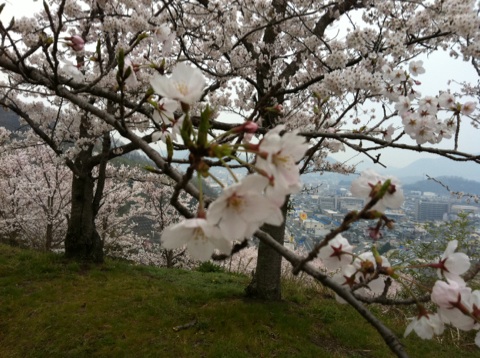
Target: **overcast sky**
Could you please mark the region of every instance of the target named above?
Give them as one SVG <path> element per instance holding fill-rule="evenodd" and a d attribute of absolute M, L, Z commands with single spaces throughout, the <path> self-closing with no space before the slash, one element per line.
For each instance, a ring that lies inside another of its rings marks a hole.
<path fill-rule="evenodd" d="M 466 81 L 476 83 L 478 77 L 471 65 L 460 60 L 454 60 L 444 53 L 436 53 L 428 57 L 422 57 L 426 69 L 426 73 L 418 78 L 422 83 L 420 90 L 423 95 L 437 95 L 439 90 L 447 88 L 448 81 L 453 80 L 460 82 Z M 43 6 L 41 1 L 31 0 L 7 0 L 6 5 L 0 17 L 4 21 L 9 21 L 13 15 L 18 18 L 24 16 L 29 15 L 36 11 L 40 10 Z M 388 166 L 402 167 L 422 157 L 427 157 L 432 155 L 390 149 L 386 150 L 382 150 L 381 160 Z M 480 153 L 480 132 L 469 125 L 469 119 L 465 119 L 462 123 L 464 127 L 460 135 L 460 150 L 475 153 Z M 363 156 L 357 156 L 353 152 L 341 153 L 333 156 L 338 160 L 349 160 L 348 162 L 352 164 L 362 160 L 368 162 L 367 158 Z M 441 143 L 441 147 L 450 148 L 453 146 L 452 141 L 446 141 Z M 414 144 L 413 140 L 408 144 Z"/>
<path fill-rule="evenodd" d="M 5 2 L 6 4 L 5 8 L 0 16 L 3 22 L 6 19 L 10 20 L 12 16 L 19 17 L 25 16 L 39 10 L 43 7 L 42 1 L 34 0 L 5 0 L 1 3 Z"/>

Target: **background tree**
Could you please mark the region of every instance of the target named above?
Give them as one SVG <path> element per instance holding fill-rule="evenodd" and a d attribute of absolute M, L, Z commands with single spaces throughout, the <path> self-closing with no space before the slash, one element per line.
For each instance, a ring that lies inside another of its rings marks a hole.
<path fill-rule="evenodd" d="M 25 144 L 23 140 L 11 142 L 3 147 L 3 151 L 0 155 L 0 182 L 2 207 L 0 213 L 0 232 L 3 241 L 48 251 L 64 249 L 65 234 L 68 227 L 68 217 L 70 213 L 71 187 L 71 171 L 50 148 L 42 144 L 25 148 L 21 146 Z M 155 252 L 147 248 L 159 243 L 159 235 L 164 227 L 178 220 L 176 212 L 168 203 L 169 192 L 173 189 L 166 183 L 161 183 L 159 175 L 147 174 L 143 170 L 136 167 L 107 165 L 105 184 L 96 219 L 96 225 L 107 255 L 120 257 L 138 262 L 147 262 L 139 254 L 139 250 L 145 255 L 159 255 L 160 249 Z M 137 228 L 139 218 L 147 218 L 151 224 L 151 234 L 143 237 Z M 175 263 L 175 255 L 178 260 L 184 259 L 181 250 L 171 257 L 171 266 Z M 154 264 L 161 265 L 163 261 L 150 259 Z"/>
<path fill-rule="evenodd" d="M 0 214 L 2 223 L 1 228 L 2 235 L 4 240 L 48 251 L 62 246 L 66 230 L 66 225 L 70 202 L 70 171 L 59 161 L 54 153 L 43 145 L 33 147 L 23 148 L 10 151 L 5 151 L 0 154 L 0 179 L 2 208 Z"/>
<path fill-rule="evenodd" d="M 112 127 L 97 119 L 88 112 L 59 97 L 56 92 L 62 84 L 75 80 L 81 83 L 86 81 L 84 63 L 88 60 L 93 67 L 93 58 L 87 59 L 83 51 L 86 38 L 95 30 L 89 18 L 83 18 L 83 11 L 79 5 L 71 1 L 60 1 L 57 5 L 58 12 L 51 12 L 46 2 L 46 11 L 34 19 L 20 18 L 6 27 L 2 25 L 2 48 L 18 55 L 25 50 L 25 56 L 21 55 L 15 67 L 19 68 L 45 60 L 50 69 L 46 72 L 54 75 L 51 79 L 42 68 L 37 73 L 43 80 L 38 81 L 26 81 L 21 72 L 15 77 L 11 72 L 8 79 L 9 94 L 3 98 L 2 105 L 18 114 L 32 129 L 59 157 L 64 159 L 73 174 L 71 183 L 72 193 L 68 227 L 65 239 L 65 253 L 67 257 L 96 262 L 103 261 L 103 244 L 96 227 L 95 220 L 98 214 L 105 184 L 107 162 L 111 159 L 135 149 L 135 145 L 127 144 L 118 148 L 112 144 Z M 105 85 L 112 73 L 112 67 L 116 65 L 116 49 L 118 44 L 128 40 L 110 36 L 106 33 L 105 53 L 98 52 L 98 57 L 95 61 L 96 76 L 90 78 L 92 84 Z M 77 98 L 102 107 L 109 113 L 113 108 L 107 109 L 109 98 L 104 98 L 102 104 L 99 97 L 81 91 Z M 48 29 L 55 39 L 54 43 L 41 32 L 43 28 Z M 100 8 L 93 8 L 92 16 L 102 17 Z M 71 16 L 84 19 L 71 26 Z M 20 33 L 26 42 L 20 43 L 15 39 Z M 80 30 L 80 35 L 68 36 L 68 32 Z M 51 84 L 45 87 L 40 83 L 46 79 Z M 76 26 L 85 26 L 82 30 Z M 5 58 L 13 59 L 8 54 Z"/>

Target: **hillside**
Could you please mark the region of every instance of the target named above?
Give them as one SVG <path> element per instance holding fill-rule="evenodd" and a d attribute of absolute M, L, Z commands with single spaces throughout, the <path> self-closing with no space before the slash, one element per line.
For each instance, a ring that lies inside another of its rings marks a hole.
<path fill-rule="evenodd" d="M 8 358 L 21 357 L 280 357 L 387 357 L 392 356 L 377 333 L 352 309 L 335 303 L 330 294 L 317 286 L 307 288 L 291 281 L 285 281 L 284 292 L 285 300 L 281 302 L 263 302 L 244 299 L 243 293 L 248 277 L 226 273 L 172 270 L 135 266 L 111 260 L 104 265 L 85 267 L 75 262 L 64 261 L 60 256 L 18 249 L 0 245 L 0 356 Z M 441 345 L 438 341 L 423 341 L 413 335 L 403 340 L 411 357 L 449 357 L 457 356 L 480 357 L 480 351 L 473 344 L 473 334 L 460 341 L 456 340 L 457 335 L 446 332 Z M 383 312 L 389 325 L 400 337 L 404 334 L 405 322 L 397 309 L 384 310 L 373 307 L 374 312 Z"/>
<path fill-rule="evenodd" d="M 425 158 L 419 159 L 406 166 L 401 168 L 389 167 L 385 169 L 378 169 L 379 172 L 394 176 L 402 180 L 402 182 L 406 184 L 421 180 L 426 179 L 426 175 L 433 177 L 450 176 L 454 175 L 468 180 L 480 180 L 480 165 L 472 162 L 460 162 L 441 157 L 435 157 L 433 158 Z"/>
<path fill-rule="evenodd" d="M 372 163 L 361 163 L 356 168 L 357 174 L 369 168 L 380 174 L 391 176 L 398 178 L 403 186 L 421 181 L 427 180 L 427 175 L 436 179 L 443 177 L 454 175 L 459 178 L 480 182 L 480 164 L 469 162 L 462 162 L 454 161 L 441 157 L 436 157 L 432 158 L 425 158 L 419 159 L 404 167 L 391 167 L 383 168 L 379 166 L 373 166 Z M 325 179 L 332 180 L 350 182 L 358 176 L 354 174 L 349 175 L 345 175 L 334 173 L 309 173 L 301 176 L 304 183 L 318 183 Z M 337 161 L 331 158 L 327 158 L 328 161 L 335 163 Z M 461 190 L 452 188 L 452 190 L 463 191 Z"/>

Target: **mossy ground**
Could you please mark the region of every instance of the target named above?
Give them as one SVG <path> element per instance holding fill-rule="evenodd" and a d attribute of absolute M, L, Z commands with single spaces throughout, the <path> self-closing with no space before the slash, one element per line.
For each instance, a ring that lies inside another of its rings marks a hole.
<path fill-rule="evenodd" d="M 259 357 L 388 357 L 393 356 L 379 335 L 350 307 L 338 305 L 326 291 L 317 287 L 306 287 L 291 281 L 285 282 L 283 302 L 264 302 L 245 299 L 243 291 L 249 281 L 249 277 L 220 272 L 204 272 L 136 266 L 129 263 L 109 260 L 105 264 L 88 266 L 64 260 L 61 256 L 14 248 L 0 244 L 0 357 Z M 403 341 L 411 357 L 480 357 L 480 351 L 473 343 L 473 334 L 460 340 L 448 333 L 440 340 L 423 341 L 412 335 Z M 385 318 L 389 326 L 401 337 L 406 324 L 403 316 L 394 309 L 386 311 L 373 307 L 374 311 Z"/>

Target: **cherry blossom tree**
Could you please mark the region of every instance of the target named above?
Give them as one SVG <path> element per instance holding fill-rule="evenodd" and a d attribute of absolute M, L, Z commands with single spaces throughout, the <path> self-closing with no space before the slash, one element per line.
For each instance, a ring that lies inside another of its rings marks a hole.
<path fill-rule="evenodd" d="M 301 189 L 300 174 L 316 170 L 350 170 L 326 164 L 326 154 L 350 147 L 374 163 L 383 163 L 378 151 L 386 147 L 433 153 L 455 160 L 480 162 L 479 156 L 464 151 L 460 135 L 469 121 L 478 126 L 478 111 L 470 96 L 479 94 L 478 84 L 462 84 L 457 92 L 447 87 L 423 96 L 418 89 L 423 73 L 427 71 L 418 57 L 442 50 L 478 68 L 479 21 L 477 4 L 473 0 L 415 1 L 351 0 L 335 1 L 274 0 L 234 2 L 207 0 L 186 0 L 173 2 L 119 0 L 101 1 L 45 0 L 42 13 L 0 25 L 1 45 L 0 67 L 8 78 L 2 81 L 0 103 L 19 114 L 67 164 L 73 172 L 71 220 L 66 238 L 66 255 L 101 260 L 102 246 L 95 224 L 108 160 L 124 151 L 139 147 L 156 165 L 155 171 L 167 176 L 176 183 L 170 202 L 187 219 L 164 230 L 163 243 L 169 248 L 185 245 L 197 259 L 229 255 L 243 245 L 237 241 L 255 235 L 260 241 L 255 277 L 249 290 L 254 295 L 275 300 L 280 297 L 281 256 L 292 263 L 294 273 L 305 272 L 335 291 L 339 298 L 356 308 L 380 333 L 396 355 L 405 356 L 402 345 L 359 301 L 387 303 L 388 280 L 399 278 L 386 258 L 373 251 L 349 258 L 348 245 L 338 236 L 357 220 L 376 220 L 370 236 L 375 240 L 394 223 L 381 211 L 388 207 L 398 207 L 402 201 L 400 183 L 366 172 L 352 189 L 368 200 L 364 210 L 347 214 L 341 226 L 326 236 L 310 253 L 302 257 L 283 247 L 284 222 L 289 196 Z M 467 329 L 478 320 L 476 297 L 458 277 L 466 266 L 451 244 L 442 258 L 455 276 L 440 280 L 435 292 L 461 292 L 462 301 L 437 302 L 438 306 L 456 313 L 449 316 L 439 312 L 444 322 Z M 418 304 L 420 315 L 408 328 L 427 338 L 441 331 L 437 317 L 425 311 L 418 298 L 409 302 Z M 341 274 L 333 280 L 314 267 L 311 260 L 329 253 L 340 260 Z M 202 178 L 209 178 L 224 188 L 217 200 L 203 193 Z M 213 167 L 225 167 L 235 184 L 228 186 L 213 173 Z M 111 148 L 112 130 L 130 141 L 121 148 Z M 194 211 L 178 198 L 189 194 L 198 204 Z M 220 121 L 227 112 L 237 114 L 238 123 Z M 158 152 L 150 142 L 161 141 L 163 150 Z M 362 296 L 360 288 L 381 296 Z M 175 154 L 182 150 L 189 152 L 186 160 Z M 442 270 L 439 261 L 428 268 Z M 241 168 L 247 176 L 241 177 L 234 171 Z"/>
<path fill-rule="evenodd" d="M 454 138 L 453 151 L 439 151 L 437 147 L 420 149 L 441 154 L 460 160 L 477 159 L 465 153 L 457 153 L 461 116 L 471 103 L 468 99 L 461 103 L 445 88 L 435 97 L 422 97 L 416 88 L 419 78 L 425 71 L 420 60 L 410 60 L 416 56 L 430 53 L 439 48 L 450 50 L 452 55 L 474 60 L 478 22 L 472 1 L 449 1 L 424 4 L 420 2 L 350 1 L 326 2 L 256 1 L 226 4 L 221 1 L 201 1 L 178 5 L 175 10 L 182 16 L 175 22 L 183 55 L 216 81 L 207 89 L 220 88 L 210 95 L 210 102 L 225 110 L 229 110 L 268 129 L 279 123 L 284 123 L 290 128 L 299 128 L 308 133 L 312 144 L 303 163 L 302 172 L 328 167 L 324 159 L 327 153 L 348 146 L 364 154 L 375 162 L 381 162 L 380 156 L 369 155 L 374 150 L 386 146 L 417 150 L 416 146 L 405 145 L 403 139 L 410 136 L 419 146 L 427 143 L 436 144 L 444 138 Z M 281 262 L 272 263 L 276 254 L 267 247 L 258 262 L 259 266 L 279 272 Z M 272 275 L 266 275 L 262 283 L 262 269 L 258 269 L 255 290 L 261 296 L 270 296 L 266 284 L 272 284 Z M 368 108 L 377 106 L 378 111 L 370 116 L 361 114 Z M 275 237 L 279 243 L 283 241 L 283 233 L 281 229 Z M 261 264 L 264 257 L 267 265 Z"/>
<path fill-rule="evenodd" d="M 71 102 L 63 100 L 52 91 L 33 82 L 28 85 L 19 75 L 16 80 L 11 75 L 8 80 L 11 91 L 3 103 L 5 107 L 17 113 L 32 129 L 67 165 L 73 173 L 71 187 L 71 207 L 65 241 L 65 252 L 67 257 L 98 262 L 103 261 L 103 242 L 96 227 L 96 218 L 100 209 L 101 200 L 105 186 L 107 161 L 135 149 L 135 145 L 130 144 L 117 146 L 113 144 L 111 127 L 77 107 L 73 106 Z M 23 51 L 31 45 L 34 40 L 36 49 L 43 47 L 54 72 L 58 75 L 81 82 L 85 81 L 86 71 L 79 71 L 80 64 L 87 60 L 84 53 L 85 38 L 88 34 L 89 28 L 81 35 L 75 34 L 58 37 L 54 51 L 50 54 L 45 46 L 33 39 L 38 36 L 37 26 L 46 26 L 56 30 L 58 36 L 63 25 L 62 14 L 58 18 L 58 24 L 53 23 L 52 13 L 45 11 L 43 19 L 39 17 L 30 22 L 27 18 L 18 19 L 15 26 L 13 21 L 7 32 L 3 32 L 12 42 L 18 51 Z M 65 1 L 60 8 L 70 14 L 80 9 L 72 2 L 64 9 Z M 39 58 L 33 52 L 24 59 L 30 63 L 35 63 Z M 19 44 L 14 38 L 19 34 L 26 34 L 25 43 Z M 93 105 L 97 99 L 93 96 L 79 96 Z M 115 59 L 115 53 L 112 48 L 110 61 Z M 114 111 L 113 107 L 106 111 Z M 107 99 L 105 104 L 109 106 Z"/>
<path fill-rule="evenodd" d="M 18 149 L 11 152 L 6 150 L 0 154 L 0 192 L 2 207 L 0 214 L 1 223 L 0 228 L 4 240 L 11 240 L 21 244 L 49 251 L 58 248 L 63 245 L 66 231 L 66 225 L 70 202 L 70 178 L 71 174 L 68 168 L 59 161 L 54 153 L 43 145 L 33 147 Z"/>
<path fill-rule="evenodd" d="M 2 203 L 0 214 L 0 232 L 1 240 L 48 251 L 55 250 L 59 251 L 64 250 L 64 243 L 70 209 L 72 172 L 52 150 L 41 143 L 31 147 L 23 147 L 24 142 L 16 140 L 3 145 L 3 151 L 0 155 L 0 196 Z M 153 250 L 148 249 L 153 245 L 152 238 L 138 234 L 136 218 L 148 218 L 152 224 L 151 231 L 161 233 L 165 227 L 179 219 L 175 209 L 168 204 L 168 197 L 172 190 L 168 183 L 161 183 L 159 175 L 145 174 L 145 170 L 136 167 L 122 166 L 113 166 L 109 164 L 106 169 L 106 179 L 96 223 L 99 235 L 104 245 L 105 253 L 110 256 L 120 257 L 137 262 L 146 262 L 142 255 L 154 255 Z M 161 260 L 154 260 L 154 264 L 161 265 Z M 183 257 L 180 253 L 176 253 L 179 257 Z"/>

